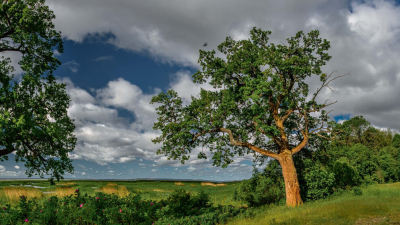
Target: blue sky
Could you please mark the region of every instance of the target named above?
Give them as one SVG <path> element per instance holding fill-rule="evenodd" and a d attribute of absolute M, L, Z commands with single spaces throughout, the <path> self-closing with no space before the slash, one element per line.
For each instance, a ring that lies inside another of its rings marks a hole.
<path fill-rule="evenodd" d="M 194 84 L 192 76 L 201 67 L 198 63 L 199 49 L 217 52 L 215 56 L 226 59 L 225 55 L 216 49 L 229 35 L 235 40 L 249 39 L 252 26 L 271 31 L 269 43 L 279 44 L 302 30 L 306 33 L 316 29 L 320 31 L 320 38 L 329 40 L 331 47 L 327 52 L 333 57 L 321 70 L 328 74 L 335 70 L 331 78 L 349 73 L 350 75 L 332 81 L 329 85 L 334 91 L 324 87 L 317 97 L 317 103 L 338 102 L 325 108 L 336 122 L 340 123 L 354 116 L 363 115 L 375 128 L 399 131 L 400 127 L 398 98 L 400 94 L 400 67 L 399 60 L 400 8 L 396 2 L 386 1 L 318 1 L 314 0 L 294 1 L 275 1 L 251 2 L 233 1 L 228 5 L 212 1 L 197 0 L 187 4 L 180 1 L 137 1 L 119 0 L 113 1 L 101 0 L 49 0 L 45 2 L 56 15 L 55 28 L 62 32 L 65 50 L 62 54 L 54 53 L 63 63 L 54 73 L 58 80 L 67 84 L 67 91 L 72 101 L 67 114 L 75 120 L 77 144 L 70 156 L 73 160 L 75 174 L 66 174 L 64 178 L 83 179 L 121 179 L 154 178 L 199 179 L 221 181 L 249 179 L 252 173 L 253 153 L 243 156 L 235 156 L 234 162 L 225 169 L 212 166 L 212 153 L 205 148 L 208 159 L 197 159 L 201 146 L 193 149 L 190 160 L 183 164 L 178 160 L 167 161 L 165 156 L 155 154 L 162 144 L 153 144 L 150 140 L 161 135 L 161 131 L 152 128 L 158 117 L 155 109 L 162 104 L 149 104 L 153 96 L 173 88 L 183 100 L 183 106 L 190 105 L 191 96 L 197 97 L 201 88 L 216 91 L 210 84 Z M 0 164 L 0 178 L 26 178 L 24 163 L 15 163 L 14 154 L 9 154 L 9 160 Z M 313 75 L 305 80 L 309 87 L 308 101 L 321 85 L 318 76 Z M 22 73 L 17 64 L 20 54 L 7 54 L 12 59 L 17 75 Z M 203 47 L 205 41 L 208 45 Z"/>

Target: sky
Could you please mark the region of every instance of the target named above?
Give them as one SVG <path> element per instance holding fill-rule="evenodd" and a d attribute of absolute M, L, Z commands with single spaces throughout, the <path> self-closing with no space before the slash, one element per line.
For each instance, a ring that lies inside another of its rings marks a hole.
<path fill-rule="evenodd" d="M 167 160 L 167 156 L 155 154 L 164 143 L 155 144 L 150 141 L 163 133 L 152 128 L 158 117 L 156 109 L 162 104 L 149 104 L 153 96 L 174 89 L 183 100 L 182 108 L 192 103 L 191 96 L 199 98 L 200 88 L 210 91 L 217 91 L 209 83 L 211 79 L 202 84 L 192 83 L 194 73 L 202 68 L 198 62 L 200 49 L 207 51 L 216 50 L 215 56 L 226 60 L 226 56 L 216 49 L 229 36 L 237 41 L 250 38 L 250 30 L 254 27 L 272 31 L 268 43 L 281 44 L 301 30 L 306 34 L 313 30 L 319 30 L 319 38 L 329 40 L 331 48 L 326 52 L 333 57 L 320 69 L 327 74 L 333 73 L 331 78 L 348 74 L 329 83 L 331 90 L 325 86 L 315 99 L 319 104 L 337 102 L 325 108 L 332 120 L 340 123 L 360 114 L 376 128 L 399 132 L 400 128 L 400 62 L 400 6 L 398 1 L 299 0 L 229 1 L 199 0 L 186 1 L 140 0 L 47 0 L 46 3 L 56 16 L 54 22 L 56 31 L 61 31 L 65 49 L 63 53 L 55 51 L 54 55 L 63 63 L 54 73 L 59 82 L 67 83 L 66 90 L 71 99 L 68 116 L 75 120 L 77 143 L 74 150 L 68 155 L 73 160 L 74 174 L 65 174 L 64 179 L 125 179 L 148 178 L 197 179 L 224 181 L 249 179 L 252 175 L 254 154 L 233 157 L 234 162 L 225 168 L 213 166 L 212 153 L 200 145 L 191 150 L 190 159 L 183 164 L 178 160 Z M 8 161 L 0 162 L 0 178 L 26 178 L 24 163 L 15 163 L 14 154 L 10 154 Z M 308 102 L 322 84 L 318 77 L 314 74 L 303 81 L 309 85 Z M 22 72 L 18 65 L 21 55 L 14 53 L 3 53 L 12 59 L 17 80 Z M 206 153 L 208 159 L 197 159 L 199 151 Z M 256 167 L 261 171 L 265 165 Z M 310 113 L 317 117 L 320 113 Z"/>

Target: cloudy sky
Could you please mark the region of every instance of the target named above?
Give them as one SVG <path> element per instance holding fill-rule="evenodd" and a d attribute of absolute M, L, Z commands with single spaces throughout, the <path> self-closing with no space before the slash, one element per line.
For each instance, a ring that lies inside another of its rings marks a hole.
<path fill-rule="evenodd" d="M 56 15 L 55 28 L 62 32 L 65 51 L 61 54 L 53 52 L 63 63 L 54 73 L 60 82 L 67 83 L 67 91 L 72 101 L 67 114 L 75 120 L 77 144 L 70 156 L 73 160 L 75 174 L 67 174 L 64 178 L 83 179 L 113 179 L 158 178 L 199 179 L 221 181 L 249 179 L 252 173 L 253 154 L 235 157 L 234 162 L 225 169 L 212 166 L 212 153 L 203 149 L 209 159 L 197 159 L 201 145 L 192 150 L 191 159 L 182 165 L 179 160 L 168 161 L 165 155 L 156 155 L 156 151 L 162 147 L 162 143 L 155 144 L 150 141 L 163 133 L 159 130 L 153 130 L 153 125 L 157 120 L 156 108 L 162 104 L 149 104 L 153 96 L 171 89 L 175 90 L 185 106 L 191 104 L 191 96 L 197 97 L 201 89 L 216 91 L 211 85 L 193 83 L 192 75 L 201 68 L 198 63 L 199 49 L 217 52 L 216 56 L 226 60 L 225 55 L 216 49 L 229 35 L 235 40 L 250 39 L 250 29 L 255 27 L 271 31 L 269 43 L 281 44 L 301 30 L 305 33 L 319 29 L 319 37 L 330 41 L 331 48 L 327 52 L 333 57 L 320 69 L 327 74 L 334 72 L 331 78 L 348 74 L 329 83 L 333 91 L 325 87 L 315 100 L 319 103 L 338 101 L 325 109 L 330 112 L 331 118 L 340 123 L 355 116 L 362 115 L 376 128 L 392 130 L 398 132 L 400 128 L 400 78 L 400 7 L 398 2 L 378 0 L 370 1 L 322 0 L 240 1 L 236 0 L 226 1 L 202 0 L 183 1 L 107 0 L 47 0 L 46 2 Z M 9 161 L 0 163 L 0 178 L 26 178 L 24 163 L 15 163 L 14 154 L 9 154 Z M 304 79 L 309 86 L 308 101 L 322 84 L 316 74 Z M 16 65 L 21 56 L 7 53 Z M 17 66 L 17 74 L 22 72 Z"/>

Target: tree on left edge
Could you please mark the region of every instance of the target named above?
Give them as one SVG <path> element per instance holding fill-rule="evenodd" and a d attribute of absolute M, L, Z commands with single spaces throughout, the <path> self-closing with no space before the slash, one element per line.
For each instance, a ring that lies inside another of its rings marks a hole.
<path fill-rule="evenodd" d="M 25 162 L 26 174 L 29 178 L 34 174 L 43 178 L 44 174 L 52 176 L 49 178 L 50 184 L 54 184 L 54 179 L 63 179 L 64 172 L 73 173 L 72 160 L 68 158 L 68 153 L 75 149 L 76 138 L 73 134 L 75 127 L 72 120 L 67 116 L 67 109 L 70 103 L 70 99 L 65 90 L 66 84 L 62 83 L 56 83 L 56 79 L 52 73 L 62 63 L 53 56 L 53 46 L 58 52 L 63 53 L 63 45 L 60 32 L 55 31 L 52 21 L 55 17 L 43 0 L 2 0 L 0 7 L 0 53 L 11 52 L 18 52 L 22 54 L 22 58 L 19 64 L 24 72 L 20 84 L 14 81 L 14 68 L 10 64 L 11 60 L 2 56 L 0 60 L 0 161 L 8 160 L 8 154 L 15 152 L 15 162 Z"/>

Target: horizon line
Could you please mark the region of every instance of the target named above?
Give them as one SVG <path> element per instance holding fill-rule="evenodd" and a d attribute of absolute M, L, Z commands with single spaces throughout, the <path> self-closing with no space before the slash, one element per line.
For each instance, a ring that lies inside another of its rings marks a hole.
<path fill-rule="evenodd" d="M 105 180 L 122 181 L 128 181 L 145 180 L 164 181 L 198 181 L 217 182 L 233 182 L 244 181 L 242 180 L 234 180 L 218 181 L 214 180 L 194 179 L 182 179 L 162 178 L 137 178 L 127 179 L 129 178 L 123 179 L 92 179 L 74 178 L 63 178 L 65 179 L 60 179 L 60 181 L 63 180 Z M 0 178 L 0 181 L 9 180 L 49 180 L 46 178 Z"/>

